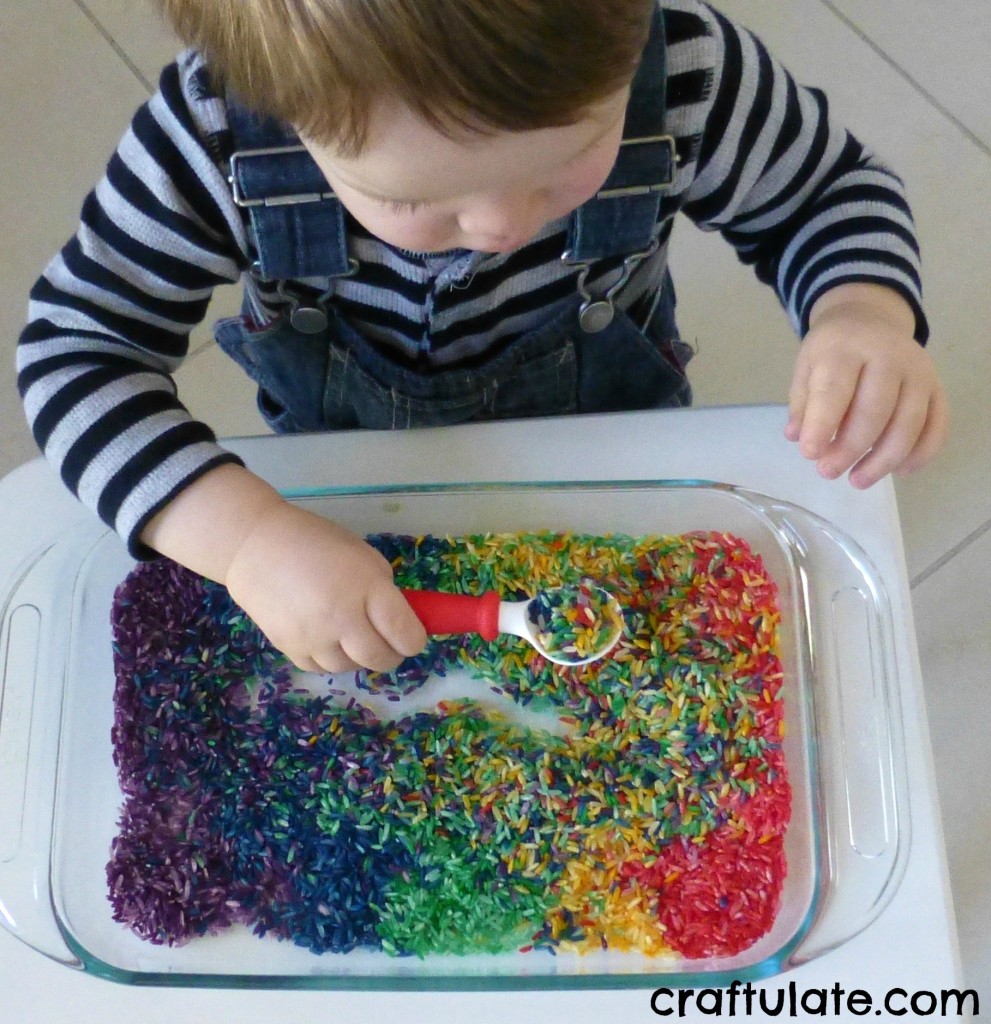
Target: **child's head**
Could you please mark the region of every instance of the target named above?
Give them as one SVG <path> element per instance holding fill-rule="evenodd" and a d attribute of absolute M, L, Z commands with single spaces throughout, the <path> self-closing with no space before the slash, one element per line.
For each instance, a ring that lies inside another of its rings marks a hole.
<path fill-rule="evenodd" d="M 442 132 L 513 132 L 561 126 L 579 121 L 587 109 L 629 84 L 645 42 L 655 0 L 157 0 L 182 40 L 205 53 L 215 74 L 249 107 L 287 122 L 315 141 L 354 156 L 362 150 L 375 104 L 400 100 L 411 112 Z"/>

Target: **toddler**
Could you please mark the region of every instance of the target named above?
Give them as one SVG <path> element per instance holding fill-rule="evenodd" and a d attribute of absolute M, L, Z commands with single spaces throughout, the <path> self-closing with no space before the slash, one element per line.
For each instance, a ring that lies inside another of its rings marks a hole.
<path fill-rule="evenodd" d="M 217 343 L 257 382 L 259 407 L 275 431 L 416 427 L 488 419 L 687 405 L 689 347 L 678 339 L 666 251 L 677 213 L 724 237 L 778 295 L 801 338 L 785 432 L 824 474 L 866 488 L 891 471 L 913 471 L 935 455 L 946 433 L 945 399 L 928 355 L 915 232 L 900 180 L 830 118 L 823 94 L 798 85 L 756 38 L 699 0 L 158 0 L 188 49 L 162 75 L 158 93 L 138 111 L 99 184 L 84 202 L 80 227 L 32 289 L 29 320 L 18 345 L 19 387 L 36 440 L 73 492 L 122 535 L 135 557 L 163 554 L 223 584 L 273 642 L 303 669 L 332 672 L 362 666 L 386 671 L 424 645 L 424 630 L 393 583 L 390 565 L 358 536 L 284 501 L 184 410 L 172 379 L 216 285 L 243 282 L 243 315 L 216 325 Z"/>

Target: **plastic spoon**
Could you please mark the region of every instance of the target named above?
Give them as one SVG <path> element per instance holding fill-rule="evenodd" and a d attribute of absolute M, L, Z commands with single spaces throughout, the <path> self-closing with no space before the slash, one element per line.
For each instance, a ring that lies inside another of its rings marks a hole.
<path fill-rule="evenodd" d="M 621 609 L 615 598 L 602 588 L 587 580 L 578 584 L 549 588 L 531 599 L 523 601 L 501 601 L 497 592 L 491 591 L 475 596 L 423 590 L 402 590 L 404 595 L 429 634 L 478 633 L 486 640 L 493 640 L 499 633 L 509 633 L 525 639 L 544 657 L 557 664 L 567 666 L 582 665 L 603 657 L 616 645 L 622 633 L 624 622 Z"/>

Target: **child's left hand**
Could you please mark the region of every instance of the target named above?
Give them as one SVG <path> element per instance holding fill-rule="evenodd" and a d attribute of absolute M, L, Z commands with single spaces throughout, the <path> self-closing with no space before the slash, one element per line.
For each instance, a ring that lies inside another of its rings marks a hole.
<path fill-rule="evenodd" d="M 801 454 L 816 461 L 820 474 L 832 480 L 850 469 L 850 483 L 857 488 L 868 488 L 892 471 L 904 475 L 921 467 L 936 455 L 946 439 L 948 420 L 947 402 L 930 356 L 913 338 L 914 313 L 898 293 L 877 284 L 844 284 L 824 294 L 812 309 L 809 331 L 802 342 L 789 393 L 789 417 L 784 436 L 799 443 Z"/>

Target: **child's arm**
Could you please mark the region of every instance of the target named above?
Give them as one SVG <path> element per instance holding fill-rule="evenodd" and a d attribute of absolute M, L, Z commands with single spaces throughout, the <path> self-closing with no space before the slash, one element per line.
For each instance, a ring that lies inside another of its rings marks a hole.
<path fill-rule="evenodd" d="M 947 434 L 948 414 L 946 398 L 929 355 L 914 338 L 916 314 L 898 292 L 874 283 L 847 283 L 823 293 L 810 310 L 808 330 L 798 356 L 789 395 L 789 419 L 784 432 L 789 440 L 797 441 L 803 455 L 816 461 L 820 473 L 831 480 L 850 469 L 850 482 L 857 487 L 868 488 L 890 472 L 910 473 L 924 465 L 939 451 Z"/>
<path fill-rule="evenodd" d="M 697 164 L 680 169 L 689 182 L 683 211 L 703 228 L 719 230 L 761 281 L 774 287 L 797 333 L 804 336 L 790 393 L 791 414 L 785 432 L 828 478 L 850 471 L 853 485 L 866 488 L 890 471 L 910 472 L 935 455 L 946 433 L 946 401 L 923 345 L 929 332 L 923 308 L 919 244 L 902 180 L 830 115 L 828 101 L 820 90 L 804 87 L 768 52 L 759 39 L 706 4 L 698 5 L 708 23 L 715 84 L 710 92 Z"/>
<path fill-rule="evenodd" d="M 149 548 L 225 585 L 275 645 L 305 669 L 342 670 L 360 665 L 388 670 L 425 643 L 423 629 L 393 584 L 390 566 L 370 546 L 335 525 L 290 506 L 218 444 L 212 431 L 185 410 L 171 377 L 187 352 L 189 331 L 204 318 L 213 287 L 238 280 L 253 259 L 248 233 L 224 172 L 207 141 L 217 130 L 215 102 L 204 90 L 201 57 L 189 53 L 163 72 L 159 92 L 138 111 L 100 183 L 86 200 L 81 227 L 33 287 L 29 321 L 18 344 L 18 381 L 35 438 L 68 487 L 125 540 L 133 556 L 147 557 Z"/>
<path fill-rule="evenodd" d="M 242 466 L 228 464 L 212 469 L 193 482 L 148 522 L 140 536 L 143 543 L 202 575 L 222 583 L 274 645 L 303 670 L 337 672 L 363 666 L 384 671 L 395 667 L 406 656 L 420 652 L 427 638 L 422 626 L 394 584 L 389 562 L 363 540 L 333 522 L 289 504 L 274 489 Z"/>

